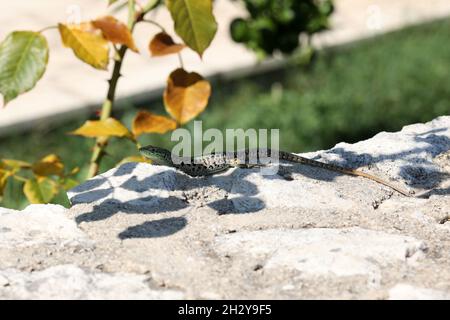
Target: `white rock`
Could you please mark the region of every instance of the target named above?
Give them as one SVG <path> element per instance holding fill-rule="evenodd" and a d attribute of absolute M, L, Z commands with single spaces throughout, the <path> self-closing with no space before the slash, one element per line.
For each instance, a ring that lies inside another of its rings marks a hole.
<path fill-rule="evenodd" d="M 267 208 L 291 208 L 314 209 L 318 210 L 323 209 L 334 211 L 335 210 L 347 210 L 354 207 L 354 201 L 348 198 L 344 199 L 339 196 L 336 191 L 336 184 L 329 183 L 325 184 L 319 184 L 313 179 L 296 179 L 289 182 L 277 175 L 271 177 L 262 175 L 259 170 L 253 170 L 250 172 L 243 170 L 235 171 L 233 178 L 233 184 L 229 198 L 233 203 L 235 209 L 239 212 L 252 212 Z M 249 185 L 257 186 L 249 189 Z"/>
<path fill-rule="evenodd" d="M 76 223 L 65 215 L 67 209 L 58 205 L 30 205 L 24 211 L 19 211 L 0 208 L 0 247 L 20 247 L 33 246 L 47 244 L 56 244 L 61 246 L 68 245 L 72 245 L 89 242 L 86 236 L 77 226 Z"/>
<path fill-rule="evenodd" d="M 368 275 L 375 279 L 381 267 L 406 262 L 407 257 L 411 257 L 425 248 L 424 242 L 410 237 L 395 235 L 383 232 L 368 230 L 355 227 L 354 228 L 336 229 L 319 228 L 299 230 L 288 230 L 278 229 L 241 232 L 217 237 L 215 243 L 216 251 L 222 255 L 231 255 L 251 257 L 258 259 L 264 258 L 264 268 L 271 269 L 284 268 L 300 270 L 305 276 L 320 276 L 324 275 L 335 276 Z"/>
<path fill-rule="evenodd" d="M 160 202 L 169 197 L 169 193 L 176 188 L 176 173 L 175 169 L 161 166 L 154 166 L 144 163 L 126 163 L 117 168 L 114 168 L 76 187 L 68 192 L 68 196 L 72 204 L 88 203 L 93 204 L 98 203 L 102 203 L 108 200 L 137 206 L 141 205 L 146 206 L 157 206 Z"/>
<path fill-rule="evenodd" d="M 0 270 L 0 279 L 8 280 L 5 286 L 5 280 L 0 288 L 0 299 L 181 299 L 185 296 L 182 292 L 173 290 L 151 290 L 146 283 L 147 277 L 142 275 L 124 274 L 90 273 L 74 265 L 62 265 L 49 268 L 45 270 L 31 273 L 23 272 L 14 269 Z"/>
<path fill-rule="evenodd" d="M 438 290 L 423 288 L 401 283 L 402 284 L 398 284 L 389 290 L 389 299 L 392 300 L 450 300 L 450 292 L 446 292 Z"/>
<path fill-rule="evenodd" d="M 124 164 L 92 179 L 70 191 L 69 196 L 74 206 L 68 214 L 59 206 L 31 206 L 23 212 L 0 209 L 0 270 L 13 267 L 0 273 L 0 291 L 4 296 L 20 298 L 61 297 L 91 298 L 96 297 L 183 297 L 179 292 L 155 291 L 149 289 L 144 278 L 135 278 L 137 273 L 151 272 L 155 283 L 170 285 L 185 293 L 187 298 L 304 298 L 379 297 L 390 292 L 392 298 L 408 295 L 439 297 L 448 290 L 450 257 L 449 204 L 450 117 L 440 117 L 428 123 L 411 125 L 396 133 L 380 133 L 371 139 L 354 144 L 341 143 L 332 149 L 303 155 L 310 158 L 358 168 L 384 178 L 400 186 L 408 185 L 419 193 L 423 188 L 430 197 L 402 197 L 381 185 L 366 179 L 344 176 L 322 169 L 299 165 L 283 167 L 279 175 L 263 177 L 258 169 L 237 169 L 210 177 L 192 178 L 172 168 L 133 163 Z M 46 250 L 46 244 L 61 245 L 87 241 L 85 234 L 97 244 L 88 250 Z M 102 264 L 105 269 L 128 274 L 88 273 L 74 266 L 29 273 L 17 271 L 45 268 L 62 264 L 81 265 L 92 271 Z M 406 279 L 416 279 L 415 288 L 391 287 L 393 283 L 402 283 Z M 424 288 L 441 288 L 442 292 L 431 292 Z M 66 215 L 75 218 L 82 231 Z"/>

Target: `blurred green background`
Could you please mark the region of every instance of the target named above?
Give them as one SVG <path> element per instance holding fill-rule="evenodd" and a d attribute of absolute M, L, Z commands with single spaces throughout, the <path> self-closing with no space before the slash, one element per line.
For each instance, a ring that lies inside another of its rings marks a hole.
<path fill-rule="evenodd" d="M 280 128 L 280 149 L 299 153 L 312 150 L 329 148 L 342 141 L 353 142 L 369 138 L 381 131 L 397 131 L 407 124 L 428 121 L 440 115 L 448 115 L 450 111 L 450 74 L 449 70 L 450 56 L 450 18 L 411 27 L 347 45 L 331 48 L 317 52 L 311 65 L 303 66 L 298 63 L 299 57 L 291 57 L 286 66 L 277 71 L 228 81 L 213 81 L 213 95 L 205 112 L 197 120 L 203 120 L 203 129 L 214 128 Z M 82 118 L 50 127 L 46 124 L 18 135 L 0 138 L 1 157 L 33 161 L 50 153 L 58 154 L 69 169 L 89 160 L 93 140 L 72 136 L 65 134 L 80 126 L 86 119 Z M 101 170 L 106 170 L 114 166 L 124 157 L 137 154 L 135 146 L 131 143 L 112 139 L 107 150 L 109 154 L 105 158 Z M 141 105 L 134 105 L 128 101 L 127 106 L 113 115 L 120 118 L 129 126 L 137 110 L 142 109 L 161 114 L 165 114 L 161 97 L 155 101 L 148 101 Z M 1 206 L 20 208 L 26 205 L 19 183 L 9 183 Z M 165 135 L 146 135 L 139 139 L 142 144 L 152 144 L 170 147 L 170 133 Z M 68 205 L 62 193 L 57 202 Z M 78 174 L 84 177 L 86 167 Z M 194 123 L 189 123 L 186 128 L 191 129 Z"/>

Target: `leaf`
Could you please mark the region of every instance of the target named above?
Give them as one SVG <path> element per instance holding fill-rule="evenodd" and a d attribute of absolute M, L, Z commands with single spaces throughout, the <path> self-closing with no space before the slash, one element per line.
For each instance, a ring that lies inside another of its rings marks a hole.
<path fill-rule="evenodd" d="M 24 185 L 23 191 L 29 202 L 33 204 L 45 203 L 49 203 L 56 195 L 58 191 L 57 183 L 49 178 L 45 177 L 46 178 L 35 178 L 27 180 Z"/>
<path fill-rule="evenodd" d="M 28 31 L 17 31 L 9 34 L 5 40 L 0 45 L 0 92 L 4 98 L 4 106 L 19 95 L 32 89 L 43 75 L 45 71 L 48 62 L 49 52 L 47 40 L 40 33 Z"/>
<path fill-rule="evenodd" d="M 131 133 L 129 131 L 122 123 L 117 120 L 113 118 L 109 118 L 105 120 L 90 121 L 86 121 L 84 125 L 69 134 L 84 136 L 85 137 L 104 137 L 108 136 L 121 137 L 131 137 Z"/>
<path fill-rule="evenodd" d="M 184 49 L 187 46 L 183 44 L 176 44 L 173 40 L 171 36 L 164 32 L 161 32 L 154 36 L 149 45 L 149 49 L 153 57 L 154 56 L 162 56 L 170 54 L 177 53 Z"/>
<path fill-rule="evenodd" d="M 62 181 L 62 186 L 65 191 L 69 190 L 79 185 L 79 182 L 76 180 L 71 178 L 67 178 Z"/>
<path fill-rule="evenodd" d="M 188 122 L 202 112 L 206 108 L 211 92 L 211 87 L 210 83 L 202 78 L 202 76 L 195 72 L 189 73 L 182 69 L 177 69 L 170 74 L 167 83 L 167 87 L 164 92 L 164 102 L 167 112 L 177 121 L 182 124 Z"/>
<path fill-rule="evenodd" d="M 138 50 L 136 46 L 132 35 L 129 29 L 125 24 L 118 20 L 114 17 L 110 16 L 106 16 L 92 21 L 93 26 L 101 30 L 103 35 L 105 39 L 115 44 L 120 44 L 125 45 L 133 51 L 138 52 Z"/>
<path fill-rule="evenodd" d="M 151 161 L 140 156 L 131 156 L 123 159 L 116 165 L 119 166 L 126 163 L 135 162 L 140 162 L 151 163 Z"/>
<path fill-rule="evenodd" d="M 112 5 L 113 4 L 119 0 L 108 0 L 108 6 Z"/>
<path fill-rule="evenodd" d="M 31 166 L 31 164 L 30 163 L 18 160 L 8 159 L 2 159 L 1 162 L 6 166 L 14 170 L 17 170 L 23 168 L 30 168 Z"/>
<path fill-rule="evenodd" d="M 167 0 L 166 3 L 175 24 L 175 31 L 192 50 L 196 51 L 201 56 L 213 39 L 217 31 L 217 24 L 212 12 L 212 0 Z"/>
<path fill-rule="evenodd" d="M 60 176 L 63 174 L 64 166 L 60 159 L 57 155 L 51 154 L 43 158 L 33 165 L 32 169 L 35 174 L 39 176 L 45 176 L 56 175 Z"/>
<path fill-rule="evenodd" d="M 80 171 L 80 168 L 78 167 L 74 167 L 76 168 L 73 168 L 67 176 L 68 177 L 75 175 Z"/>
<path fill-rule="evenodd" d="M 4 169 L 0 162 L 0 196 L 2 196 L 8 179 L 11 175 L 12 177 L 12 172 Z"/>
<path fill-rule="evenodd" d="M 135 137 L 137 137 L 143 133 L 156 133 L 163 134 L 169 131 L 176 129 L 177 123 L 173 120 L 167 117 L 153 114 L 149 112 L 145 111 L 140 111 L 136 116 L 133 121 L 132 127 L 132 131 Z"/>
<path fill-rule="evenodd" d="M 95 29 L 91 23 L 84 23 L 77 25 L 71 25 L 59 24 L 58 27 L 64 45 L 72 49 L 75 55 L 81 60 L 95 68 L 104 70 L 107 69 L 109 61 L 109 46 L 108 41 L 104 38 L 99 30 Z"/>

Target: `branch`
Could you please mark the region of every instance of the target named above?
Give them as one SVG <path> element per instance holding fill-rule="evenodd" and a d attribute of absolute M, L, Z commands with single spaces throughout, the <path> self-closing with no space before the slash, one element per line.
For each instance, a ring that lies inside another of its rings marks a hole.
<path fill-rule="evenodd" d="M 114 104 L 117 85 L 120 77 L 123 60 L 128 49 L 128 46 L 122 45 L 118 51 L 118 56 L 114 63 L 114 66 L 110 80 L 106 98 L 102 106 L 100 120 L 106 120 L 111 116 L 112 110 Z M 108 137 L 102 137 L 96 139 L 91 158 L 87 178 L 90 179 L 98 174 L 101 160 L 105 154 L 105 149 L 108 142 Z M 142 21 L 146 13 L 154 8 L 153 6 L 148 7 L 137 13 L 135 7 L 135 0 L 129 0 L 128 5 L 129 12 L 128 19 L 128 26 L 131 32 L 132 32 L 137 22 Z"/>

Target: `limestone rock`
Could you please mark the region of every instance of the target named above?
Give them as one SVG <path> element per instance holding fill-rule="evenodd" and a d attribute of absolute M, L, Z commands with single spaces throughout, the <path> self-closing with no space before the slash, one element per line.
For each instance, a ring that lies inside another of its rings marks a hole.
<path fill-rule="evenodd" d="M 183 298 L 182 292 L 171 290 L 151 290 L 146 283 L 147 277 L 142 275 L 122 274 L 90 273 L 83 270 L 73 265 L 61 265 L 41 271 L 29 273 L 11 269 L 0 271 L 0 299 L 134 299 L 179 299 Z"/>
<path fill-rule="evenodd" d="M 171 168 L 140 163 L 128 163 L 101 174 L 73 189 L 68 194 L 73 206 L 69 210 L 58 206 L 31 206 L 22 212 L 0 209 L 0 298 L 15 298 L 33 299 L 50 297 L 84 299 L 100 298 L 191 299 L 389 299 L 448 299 L 450 289 L 450 117 L 440 117 L 428 123 L 407 126 L 401 132 L 389 133 L 383 132 L 370 139 L 353 144 L 341 143 L 329 150 L 308 153 L 303 156 L 326 162 L 331 162 L 372 173 L 415 192 L 416 197 L 406 197 L 372 181 L 301 165 L 281 164 L 276 175 L 263 175 L 259 169 L 234 169 L 216 176 L 193 178 Z"/>
<path fill-rule="evenodd" d="M 403 284 L 397 284 L 396 286 L 389 290 L 389 299 L 394 300 L 450 300 L 450 292 L 445 292 L 437 290 L 430 289 L 412 286 L 413 285 Z"/>
<path fill-rule="evenodd" d="M 335 276 L 368 275 L 374 277 L 378 276 L 380 267 L 400 263 L 405 263 L 416 254 L 420 254 L 427 248 L 425 243 L 410 237 L 396 235 L 354 227 L 350 228 L 336 229 L 318 228 L 298 230 L 290 230 L 278 229 L 244 232 L 230 234 L 221 236 L 216 238 L 216 248 L 221 255 L 244 256 L 240 258 L 255 259 L 263 262 L 262 266 L 267 269 L 274 269 L 285 268 L 299 270 L 303 276 Z"/>
<path fill-rule="evenodd" d="M 58 246 L 75 245 L 87 241 L 86 235 L 78 228 L 76 223 L 66 215 L 67 210 L 63 207 L 58 205 L 30 205 L 24 211 L 19 211 L 0 208 L 0 247 L 14 247 L 33 246 L 47 244 L 57 244 Z"/>

